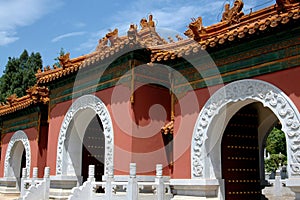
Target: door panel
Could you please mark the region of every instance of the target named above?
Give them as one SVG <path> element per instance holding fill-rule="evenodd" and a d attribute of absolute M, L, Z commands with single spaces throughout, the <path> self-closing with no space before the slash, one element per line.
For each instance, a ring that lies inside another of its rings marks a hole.
<path fill-rule="evenodd" d="M 83 141 L 82 152 L 82 171 L 83 181 L 86 181 L 88 177 L 88 166 L 91 165 L 95 165 L 95 177 L 97 181 L 101 181 L 102 179 L 102 175 L 104 175 L 104 166 L 105 144 L 105 139 L 104 137 L 102 124 L 98 116 L 95 116 L 91 121 L 86 130 L 85 133 Z"/>
<path fill-rule="evenodd" d="M 258 117 L 256 109 L 252 106 L 248 105 L 236 113 L 229 122 L 225 130 L 222 141 L 222 170 L 223 178 L 225 181 L 225 200 L 235 200 L 260 199 L 261 195 L 259 164 L 258 132 Z"/>

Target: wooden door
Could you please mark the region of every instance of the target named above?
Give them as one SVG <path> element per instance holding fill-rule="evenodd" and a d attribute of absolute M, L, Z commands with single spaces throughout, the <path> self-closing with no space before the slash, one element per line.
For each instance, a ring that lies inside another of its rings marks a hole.
<path fill-rule="evenodd" d="M 87 180 L 88 176 L 88 166 L 91 165 L 95 165 L 95 177 L 97 181 L 101 181 L 102 179 L 102 175 L 104 175 L 104 166 L 105 144 L 105 139 L 104 137 L 102 124 L 98 116 L 95 116 L 91 121 L 88 126 L 85 132 L 83 140 L 82 151 L 82 170 L 83 182 Z"/>
<path fill-rule="evenodd" d="M 229 122 L 223 136 L 222 143 L 222 174 L 225 181 L 225 200 L 252 200 L 261 198 L 260 174 L 259 169 L 259 159 L 258 136 L 258 118 L 257 111 L 253 105 L 248 105 L 236 113 Z"/>

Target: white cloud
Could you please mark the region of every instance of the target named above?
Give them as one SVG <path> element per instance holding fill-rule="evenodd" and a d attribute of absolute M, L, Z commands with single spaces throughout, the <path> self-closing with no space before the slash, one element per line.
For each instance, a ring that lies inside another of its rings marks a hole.
<path fill-rule="evenodd" d="M 16 37 L 14 32 L 10 33 L 5 31 L 0 31 L 0 46 L 3 46 L 16 41 L 20 38 Z"/>
<path fill-rule="evenodd" d="M 85 32 L 72 32 L 70 33 L 64 34 L 56 37 L 51 40 L 53 42 L 57 42 L 63 39 L 76 36 L 80 36 L 85 34 Z"/>
<path fill-rule="evenodd" d="M 1 34 L 0 41 L 0 45 L 4 45 L 8 44 L 17 40 L 16 34 L 17 28 L 30 25 L 39 19 L 43 16 L 62 4 L 57 0 L 52 0 L 54 1 L 48 0 L 0 0 L 0 30 Z"/>

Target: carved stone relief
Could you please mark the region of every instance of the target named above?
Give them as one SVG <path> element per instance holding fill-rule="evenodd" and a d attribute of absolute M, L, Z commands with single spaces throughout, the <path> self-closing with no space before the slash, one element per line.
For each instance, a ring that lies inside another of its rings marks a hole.
<path fill-rule="evenodd" d="M 73 117 L 78 111 L 83 110 L 89 108 L 95 111 L 99 117 L 102 123 L 104 131 L 105 139 L 105 164 L 104 162 L 105 170 L 105 175 L 107 175 L 109 166 L 113 166 L 114 148 L 114 136 L 111 118 L 107 109 L 104 103 L 97 97 L 93 95 L 86 95 L 77 99 L 71 106 L 66 114 L 62 123 L 59 135 L 58 142 L 57 150 L 56 171 L 56 175 L 62 175 L 63 171 L 63 167 L 64 151 L 65 150 L 64 145 L 66 138 L 67 130 Z"/>
<path fill-rule="evenodd" d="M 204 160 L 203 152 L 205 152 L 205 142 L 208 137 L 212 137 L 208 130 L 212 121 L 219 113 L 220 109 L 228 104 L 240 101 L 251 100 L 261 102 L 264 106 L 269 108 L 276 116 L 282 124 L 282 129 L 286 134 L 288 149 L 287 147 L 288 163 L 288 170 L 291 176 L 300 176 L 300 117 L 299 112 L 287 95 L 275 86 L 263 81 L 246 79 L 247 80 L 242 80 L 231 83 L 220 89 L 215 93 L 210 98 L 202 109 L 195 125 L 192 139 L 191 158 L 191 168 L 192 178 L 203 178 Z"/>
<path fill-rule="evenodd" d="M 25 132 L 23 131 L 18 131 L 14 133 L 14 134 L 11 138 L 7 148 L 5 157 L 4 166 L 4 177 L 8 177 L 9 175 L 10 161 L 11 158 L 12 160 L 14 156 L 19 157 L 17 158 L 21 159 L 22 155 L 14 155 L 13 148 L 16 143 L 16 142 L 21 141 L 24 147 L 26 154 L 26 167 L 27 169 L 31 169 L 30 168 L 31 160 L 31 155 L 30 144 L 27 136 Z M 28 176 L 30 176 L 30 170 L 29 171 Z"/>

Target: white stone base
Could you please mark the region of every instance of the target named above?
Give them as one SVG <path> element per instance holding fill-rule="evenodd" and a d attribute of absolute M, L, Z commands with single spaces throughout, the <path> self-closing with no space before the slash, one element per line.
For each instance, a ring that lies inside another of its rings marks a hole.
<path fill-rule="evenodd" d="M 170 185 L 172 189 L 172 193 L 175 195 L 179 195 L 177 197 L 175 196 L 174 198 L 182 198 L 179 196 L 183 196 L 204 197 L 213 197 L 217 198 L 218 196 L 220 184 L 219 180 L 215 179 L 171 179 L 170 181 Z"/>
<path fill-rule="evenodd" d="M 295 194 L 295 200 L 300 200 L 300 178 L 289 178 L 291 179 L 287 179 L 286 182 L 286 186 L 290 188 Z"/>
<path fill-rule="evenodd" d="M 180 195 L 176 195 L 171 199 L 174 200 L 219 200 L 219 198 L 217 197 L 213 198 L 209 197 L 198 197 L 186 196 Z"/>
<path fill-rule="evenodd" d="M 156 176 L 141 175 L 137 175 L 139 176 L 136 176 L 136 180 L 139 182 L 151 182 L 155 181 Z M 114 181 L 119 182 L 127 182 L 129 177 L 129 175 L 115 175 L 114 177 Z M 163 180 L 165 181 L 169 181 L 170 179 L 170 177 L 168 176 L 163 176 Z M 106 181 L 107 177 L 106 176 L 102 176 L 102 180 L 105 181 Z"/>
<path fill-rule="evenodd" d="M 71 176 L 63 176 L 59 175 L 61 176 L 50 176 L 50 190 L 49 195 L 50 199 L 62 200 L 67 199 L 68 199 L 68 197 L 71 193 L 72 188 L 79 186 L 79 182 L 81 182 L 82 178 L 83 177 Z"/>
<path fill-rule="evenodd" d="M 72 176 L 50 176 L 51 183 L 50 188 L 63 189 L 73 189 L 71 188 L 76 187 L 80 185 L 78 184 L 82 182 L 82 177 Z"/>
<path fill-rule="evenodd" d="M 49 194 L 49 198 L 51 199 L 60 200 L 64 200 L 68 199 L 68 198 L 71 193 L 71 189 L 50 189 Z"/>
<path fill-rule="evenodd" d="M 1 178 L 0 181 L 0 193 L 5 194 L 20 194 L 20 191 L 16 184 L 16 180 L 15 178 L 11 178 L 7 177 L 9 178 Z"/>

